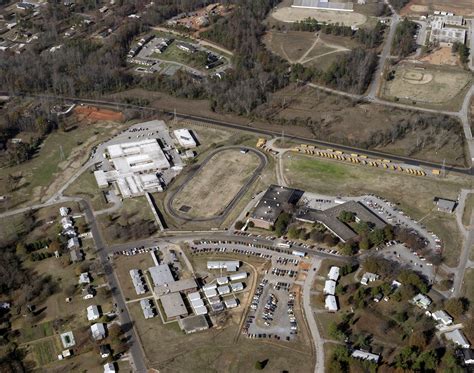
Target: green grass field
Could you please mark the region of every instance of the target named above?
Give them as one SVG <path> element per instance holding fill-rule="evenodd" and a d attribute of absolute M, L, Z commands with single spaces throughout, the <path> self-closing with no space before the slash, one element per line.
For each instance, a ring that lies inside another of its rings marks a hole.
<path fill-rule="evenodd" d="M 20 343 L 24 343 L 28 342 L 53 335 L 53 325 L 52 321 L 48 321 L 37 325 L 27 326 L 20 330 L 20 337 L 19 339 Z"/>
<path fill-rule="evenodd" d="M 37 362 L 41 367 L 57 360 L 58 350 L 55 343 L 54 344 L 54 339 L 51 338 L 49 339 L 34 343 L 31 346 L 33 354 Z"/>
<path fill-rule="evenodd" d="M 470 225 L 472 214 L 473 216 L 474 210 L 474 193 L 469 193 L 466 199 L 466 200 L 463 213 L 462 220 L 463 223 L 466 227 Z"/>
<path fill-rule="evenodd" d="M 109 207 L 101 190 L 98 186 L 93 173 L 91 170 L 86 170 L 82 175 L 77 178 L 73 184 L 72 184 L 66 189 L 64 194 L 67 196 L 80 196 L 89 199 L 91 203 L 94 210 L 98 210 L 105 209 Z"/>

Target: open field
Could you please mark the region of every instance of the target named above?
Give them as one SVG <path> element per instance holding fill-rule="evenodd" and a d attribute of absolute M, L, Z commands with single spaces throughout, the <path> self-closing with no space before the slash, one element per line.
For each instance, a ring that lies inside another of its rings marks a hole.
<path fill-rule="evenodd" d="M 459 56 L 452 53 L 452 47 L 437 47 L 434 51 L 427 55 L 420 58 L 419 60 L 427 63 L 433 65 L 441 65 L 458 66 L 460 65 Z"/>
<path fill-rule="evenodd" d="M 11 167 L 0 168 L 0 183 L 4 182 L 9 174 L 18 179 L 17 184 L 12 192 L 8 194 L 8 199 L 0 205 L 0 210 L 4 210 L 19 207 L 27 202 L 31 203 L 45 199 L 55 191 L 82 166 L 87 159 L 93 146 L 112 136 L 123 128 L 121 124 L 109 122 L 98 122 L 94 124 L 88 124 L 79 120 L 76 115 L 69 118 L 71 130 L 66 132 L 57 130 L 47 136 L 40 148 L 31 160 Z"/>
<path fill-rule="evenodd" d="M 412 0 L 409 4 L 402 9 L 401 14 L 404 15 L 417 15 L 421 14 L 431 13 L 436 10 L 441 11 L 452 12 L 458 15 L 470 16 L 474 15 L 474 10 L 471 0 L 458 0 L 454 1 L 450 0 Z"/>
<path fill-rule="evenodd" d="M 463 142 L 464 135 L 460 123 L 453 127 L 432 129 L 431 126 L 433 115 L 424 114 L 361 102 L 356 102 L 350 99 L 329 94 L 310 87 L 299 87 L 291 85 L 286 88 L 274 93 L 270 102 L 258 108 L 259 114 L 274 123 L 288 123 L 281 127 L 288 136 L 292 134 L 329 141 L 335 143 L 348 144 L 363 148 L 376 149 L 390 153 L 414 157 L 420 159 L 441 162 L 445 159 L 448 164 L 465 166 L 465 149 L 458 144 Z M 405 126 L 407 122 L 414 123 L 420 119 L 426 121 L 428 127 L 413 125 L 407 132 L 392 136 L 397 132 L 397 128 Z M 436 133 L 434 139 L 427 141 L 433 129 Z M 299 119 L 300 123 L 294 124 L 294 119 Z M 421 140 L 425 144 L 420 148 Z M 307 118 L 311 119 L 312 123 L 308 122 Z"/>
<path fill-rule="evenodd" d="M 466 199 L 462 219 L 463 225 L 467 227 L 470 226 L 471 222 L 471 218 L 474 213 L 474 193 L 469 193 Z"/>
<path fill-rule="evenodd" d="M 308 32 L 292 31 L 285 32 L 273 31 L 269 31 L 265 36 L 264 41 L 268 49 L 291 63 L 299 63 L 305 65 L 313 65 L 317 67 L 321 70 L 325 70 L 330 64 L 325 60 L 321 64 L 323 57 L 329 57 L 330 62 L 334 61 L 334 54 L 339 56 L 343 52 L 348 52 L 355 44 L 350 39 L 340 38 L 335 42 L 330 40 L 329 36 L 326 41 L 326 35 Z M 341 41 L 341 45 L 336 43 Z"/>
<path fill-rule="evenodd" d="M 474 269 L 468 269 L 465 274 L 464 281 L 463 291 L 463 295 L 470 301 L 471 305 L 474 303 Z"/>
<path fill-rule="evenodd" d="M 394 67 L 391 74 L 394 74 L 393 79 L 385 81 L 382 88 L 382 94 L 385 98 L 402 102 L 406 102 L 458 109 L 462 103 L 463 93 L 471 81 L 471 75 L 468 73 L 459 69 L 442 68 L 431 65 L 424 65 L 420 66 L 407 63 L 404 63 Z"/>
<path fill-rule="evenodd" d="M 243 154 L 237 149 L 228 149 L 216 154 L 201 168 L 197 172 L 187 184 L 177 194 L 172 202 L 174 208 L 182 214 L 191 218 L 209 218 L 218 215 L 232 200 L 246 183 L 259 164 L 259 159 L 254 153 L 250 152 Z"/>
<path fill-rule="evenodd" d="M 299 155 L 293 154 L 284 157 L 285 176 L 292 187 L 300 188 L 307 191 L 323 193 L 331 195 L 359 195 L 367 193 L 373 193 L 399 205 L 401 209 L 411 217 L 418 220 L 425 217 L 423 221 L 427 228 L 438 234 L 445 244 L 444 254 L 447 265 L 453 265 L 457 262 L 461 239 L 454 216 L 434 212 L 433 198 L 442 194 L 448 198 L 456 199 L 460 189 L 469 184 L 469 180 L 463 177 L 451 176 L 446 179 L 436 179 L 428 177 L 415 177 L 358 166 L 346 165 L 341 163 L 322 160 Z"/>
<path fill-rule="evenodd" d="M 359 26 L 363 24 L 367 21 L 367 17 L 362 14 L 354 12 L 344 12 L 328 10 L 310 9 L 286 7 L 281 7 L 270 14 L 275 20 L 287 23 L 291 23 L 303 20 L 309 17 L 317 20 L 318 22 L 332 24 L 337 23 L 348 26 Z"/>
<path fill-rule="evenodd" d="M 237 320 L 239 316 L 237 312 L 229 312 L 219 318 L 225 325 L 213 329 L 188 335 L 183 334 L 175 323 L 163 325 L 158 317 L 150 320 L 144 320 L 139 304 L 133 303 L 129 307 L 145 351 L 146 358 L 150 363 L 150 367 L 158 369 L 162 372 L 188 372 L 190 366 L 196 371 L 255 372 L 256 361 L 269 360 L 265 370 L 271 372 L 292 371 L 293 366 L 298 366 L 298 371 L 309 372 L 312 367 L 312 358 L 310 353 L 304 345 L 262 340 L 257 341 L 248 339 L 242 336 L 236 339 L 238 331 Z M 157 339 L 160 343 L 156 343 Z"/>
<path fill-rule="evenodd" d="M 65 190 L 64 195 L 69 196 L 79 196 L 89 200 L 94 210 L 98 210 L 105 209 L 110 206 L 107 203 L 103 191 L 98 186 L 92 170 L 87 170 L 80 176 Z"/>
<path fill-rule="evenodd" d="M 134 239 L 134 240 L 147 238 L 157 230 L 157 224 L 149 204 L 144 196 L 132 198 L 127 198 L 123 200 L 122 207 L 115 213 L 99 215 L 98 219 L 104 239 L 109 243 L 122 243 Z"/>

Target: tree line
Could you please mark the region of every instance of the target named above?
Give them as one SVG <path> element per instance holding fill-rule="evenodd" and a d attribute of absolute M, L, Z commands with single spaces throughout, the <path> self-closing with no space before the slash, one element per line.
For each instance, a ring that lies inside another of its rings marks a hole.
<path fill-rule="evenodd" d="M 394 36 L 392 44 L 392 53 L 397 55 L 401 57 L 405 57 L 416 51 L 417 46 L 416 41 L 414 37 L 418 28 L 417 24 L 405 18 L 404 20 L 397 25 Z"/>

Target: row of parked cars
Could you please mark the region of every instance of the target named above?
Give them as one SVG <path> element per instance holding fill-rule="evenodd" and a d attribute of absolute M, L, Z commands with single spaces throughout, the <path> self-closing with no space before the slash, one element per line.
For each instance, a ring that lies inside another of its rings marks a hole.
<path fill-rule="evenodd" d="M 272 321 L 273 321 L 273 315 L 277 307 L 278 300 L 274 294 L 270 294 L 266 303 L 262 314 L 262 318 L 264 321 L 264 325 L 268 327 L 270 326 Z"/>
<path fill-rule="evenodd" d="M 128 256 L 140 254 L 158 250 L 158 247 L 154 247 L 146 248 L 143 246 L 139 247 L 136 247 L 125 250 L 122 250 L 114 252 L 114 255 L 124 255 Z"/>

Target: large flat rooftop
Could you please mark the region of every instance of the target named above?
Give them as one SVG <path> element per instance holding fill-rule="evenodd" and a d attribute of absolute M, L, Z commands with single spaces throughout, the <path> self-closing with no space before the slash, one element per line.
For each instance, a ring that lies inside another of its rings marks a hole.
<path fill-rule="evenodd" d="M 284 209 L 286 204 L 294 204 L 298 201 L 302 194 L 299 190 L 276 185 L 271 185 L 258 203 L 251 215 L 251 219 L 262 220 L 273 224 Z"/>

